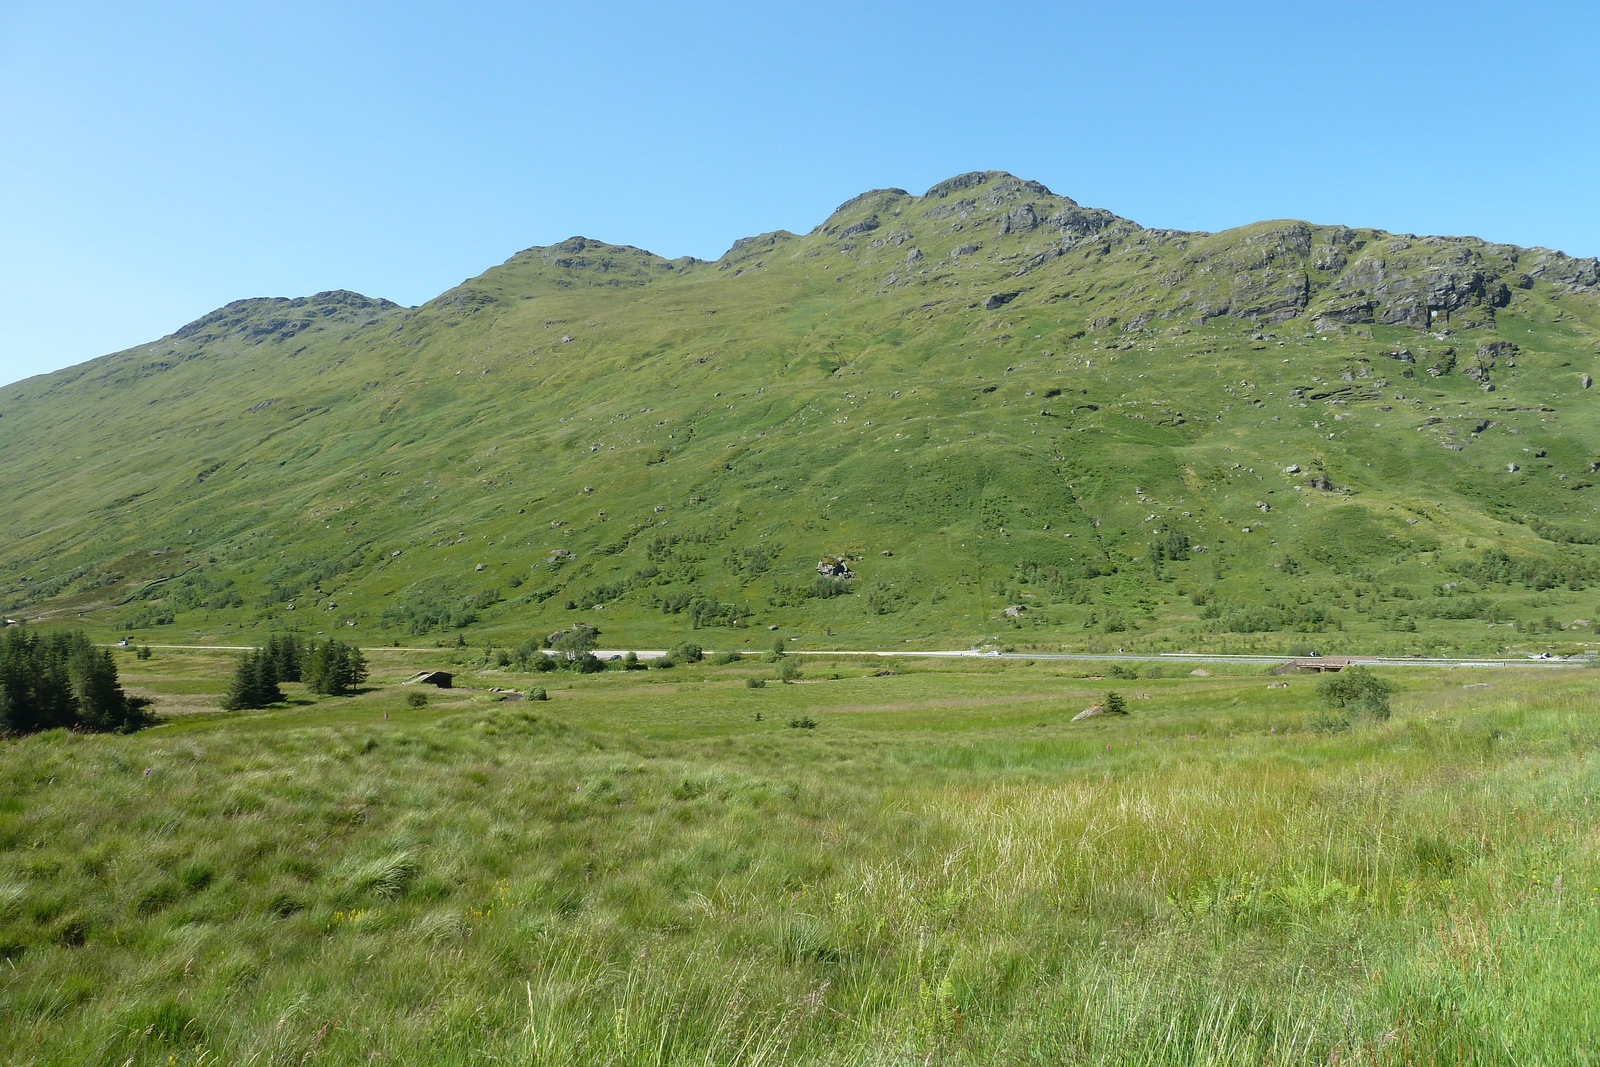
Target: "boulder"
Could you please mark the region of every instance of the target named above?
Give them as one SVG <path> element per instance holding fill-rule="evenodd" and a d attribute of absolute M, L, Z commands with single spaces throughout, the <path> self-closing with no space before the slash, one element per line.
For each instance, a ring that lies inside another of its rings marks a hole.
<path fill-rule="evenodd" d="M 831 556 L 823 556 L 819 561 L 816 569 L 819 574 L 828 577 L 835 577 L 852 579 L 856 576 L 842 559 Z"/>
<path fill-rule="evenodd" d="M 1072 722 L 1075 722 L 1095 717 L 1099 717 L 1106 714 L 1104 706 L 1098 703 L 1094 703 L 1087 707 L 1082 711 L 1073 717 Z"/>

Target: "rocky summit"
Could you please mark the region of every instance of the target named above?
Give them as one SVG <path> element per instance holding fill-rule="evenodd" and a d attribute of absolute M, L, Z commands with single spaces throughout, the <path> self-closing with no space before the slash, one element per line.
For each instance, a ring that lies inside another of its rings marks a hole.
<path fill-rule="evenodd" d="M 741 240 L 713 263 L 580 238 L 525 251 L 415 309 L 347 292 L 237 301 L 151 343 L 0 389 L 0 600 L 8 617 L 67 621 L 148 641 L 246 643 L 286 628 L 374 642 L 510 643 L 585 621 L 606 645 L 659 646 L 697 628 L 706 646 L 771 645 L 771 629 L 816 647 L 1232 648 L 1490 652 L 1588 646 L 1600 611 L 1600 422 L 1592 379 L 1600 359 L 1600 264 L 1548 250 L 1296 221 L 1263 222 L 1215 234 L 1149 228 L 1000 171 L 942 181 L 920 196 L 889 188 L 851 198 L 807 235 L 776 231 Z"/>

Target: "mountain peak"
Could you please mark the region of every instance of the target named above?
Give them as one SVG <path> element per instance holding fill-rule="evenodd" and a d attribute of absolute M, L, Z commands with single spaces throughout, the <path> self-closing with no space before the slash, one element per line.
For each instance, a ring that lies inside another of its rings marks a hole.
<path fill-rule="evenodd" d="M 370 325 L 388 313 L 402 310 L 400 305 L 382 298 L 373 298 L 348 290 L 339 289 L 320 292 L 308 297 L 287 298 L 279 297 L 247 298 L 231 302 L 183 326 L 171 336 L 177 339 L 207 342 L 233 335 L 254 343 L 272 340 L 286 340 L 312 326 L 335 323 L 354 326 Z"/>
<path fill-rule="evenodd" d="M 1007 197 L 1031 196 L 1050 197 L 1057 196 L 1049 189 L 1039 182 L 1018 178 L 1006 171 L 993 170 L 968 172 L 942 181 L 929 188 L 923 195 L 923 199 L 945 198 L 960 192 L 992 184 L 997 186 L 994 192 Z"/>

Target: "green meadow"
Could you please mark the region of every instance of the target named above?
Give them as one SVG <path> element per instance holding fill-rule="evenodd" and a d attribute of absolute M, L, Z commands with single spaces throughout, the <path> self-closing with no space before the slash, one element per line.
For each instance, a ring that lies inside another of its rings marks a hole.
<path fill-rule="evenodd" d="M 1085 663 L 804 658 L 792 685 L 763 659 L 583 676 L 458 668 L 457 685 L 416 707 L 398 682 L 431 662 L 409 652 L 372 653 L 372 681 L 353 698 L 316 698 L 289 684 L 284 705 L 230 715 L 217 710 L 232 656 L 158 650 L 148 661 L 118 653 L 124 685 L 154 699 L 163 724 L 130 737 L 49 733 L 0 743 L 0 1064 L 428 1064 L 1584 1064 L 1600 1058 L 1593 947 L 1600 939 L 1600 732 L 1592 670 L 1393 670 L 1393 718 L 1317 733 L 1314 679 L 1241 672 L 1094 679 Z M 1073 715 L 1114 688 L 1131 714 L 1068 724 Z M 507 699 L 488 688 L 546 687 L 548 701 Z"/>

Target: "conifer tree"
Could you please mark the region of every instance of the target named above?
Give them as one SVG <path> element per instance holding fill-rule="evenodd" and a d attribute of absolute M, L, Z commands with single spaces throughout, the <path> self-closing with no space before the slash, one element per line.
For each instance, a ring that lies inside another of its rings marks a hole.
<path fill-rule="evenodd" d="M 152 722 L 147 699 L 128 696 L 120 686 L 111 652 L 96 647 L 80 632 L 53 631 L 40 634 L 23 625 L 0 632 L 0 732 L 26 733 L 61 727 L 106 731 L 131 731 Z"/>
<path fill-rule="evenodd" d="M 234 674 L 222 704 L 226 711 L 262 708 L 282 700 L 283 696 L 279 688 L 275 664 L 272 657 L 262 649 L 253 649 L 242 654 L 236 664 Z"/>
<path fill-rule="evenodd" d="M 312 692 L 327 695 L 344 695 L 349 693 L 367 677 L 367 666 L 360 650 L 336 639 L 330 639 L 325 642 L 314 644 L 305 665 L 304 680 Z"/>

